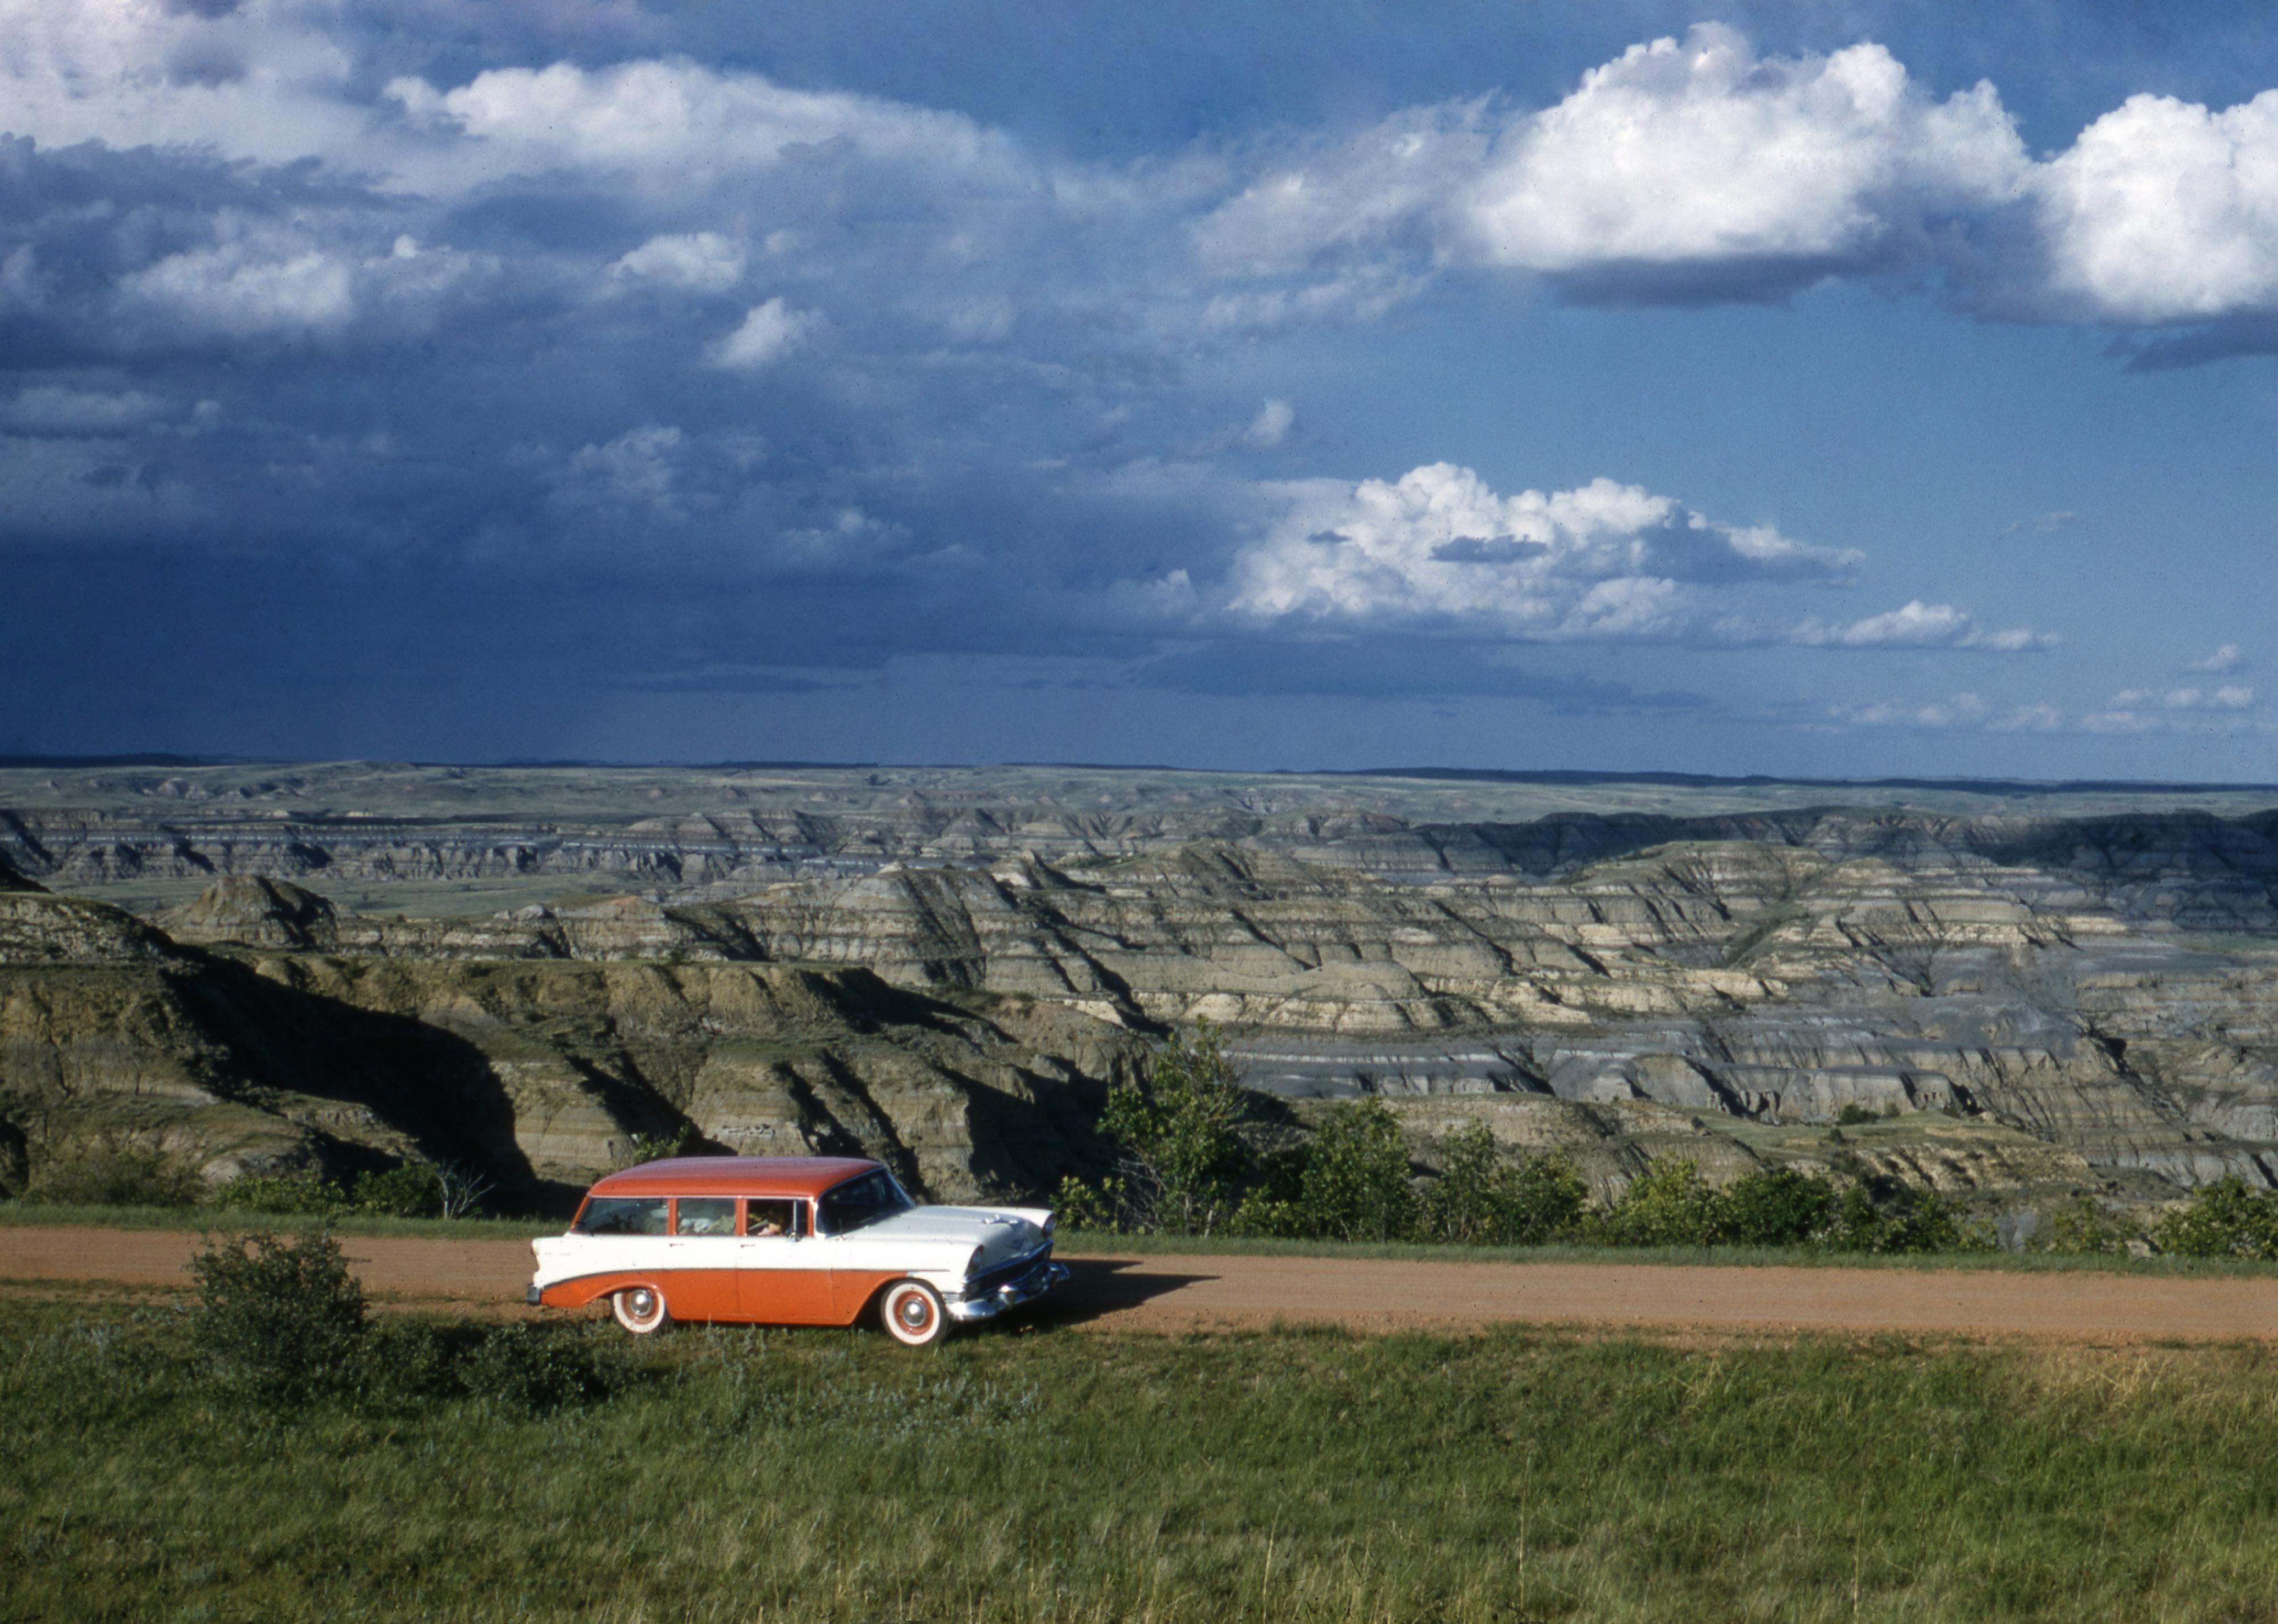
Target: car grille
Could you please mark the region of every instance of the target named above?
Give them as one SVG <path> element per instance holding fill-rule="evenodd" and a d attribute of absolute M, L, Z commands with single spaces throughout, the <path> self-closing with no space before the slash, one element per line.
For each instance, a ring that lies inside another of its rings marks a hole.
<path fill-rule="evenodd" d="M 1019 1280 L 1050 1259 L 1053 1245 L 1048 1242 L 1036 1250 L 968 1279 L 964 1287 L 967 1298 L 985 1296 Z"/>

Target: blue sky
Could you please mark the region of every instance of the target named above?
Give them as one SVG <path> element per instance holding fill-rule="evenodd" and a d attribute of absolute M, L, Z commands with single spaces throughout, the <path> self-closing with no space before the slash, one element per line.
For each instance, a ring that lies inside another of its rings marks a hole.
<path fill-rule="evenodd" d="M 2278 780 L 2270 496 L 2278 389 L 2278 21 L 2258 5 L 1587 4 L 1215 5 L 365 4 L 365 0 L 0 0 L 0 750 L 524 758 L 1144 762 L 1224 767 L 1461 766 Z"/>

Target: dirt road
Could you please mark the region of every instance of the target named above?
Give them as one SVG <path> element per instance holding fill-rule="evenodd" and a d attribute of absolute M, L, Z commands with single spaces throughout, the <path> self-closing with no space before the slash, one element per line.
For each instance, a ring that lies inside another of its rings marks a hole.
<path fill-rule="evenodd" d="M 1479 1262 L 1261 1257 L 1067 1255 L 1074 1277 L 1031 1314 L 1108 1329 L 1174 1331 L 1213 1326 L 1326 1322 L 1366 1331 L 1471 1329 L 1505 1321 L 1773 1335 L 1802 1330 L 1974 1335 L 2094 1342 L 2278 1339 L 2278 1279 L 2185 1279 L 2101 1274 Z M 531 1260 L 526 1242 L 346 1237 L 342 1244 L 367 1289 L 378 1298 L 443 1306 L 519 1309 Z M 79 1281 L 152 1286 L 187 1285 L 185 1266 L 197 1237 L 176 1231 L 0 1227 L 0 1282 Z"/>

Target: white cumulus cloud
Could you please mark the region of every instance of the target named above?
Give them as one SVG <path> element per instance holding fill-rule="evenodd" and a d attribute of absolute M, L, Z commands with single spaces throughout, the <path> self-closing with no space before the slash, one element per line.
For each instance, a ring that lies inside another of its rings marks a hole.
<path fill-rule="evenodd" d="M 2121 323 L 2153 325 L 2208 318 L 2278 304 L 2278 90 L 2221 111 L 2163 96 L 2137 96 L 2087 126 L 2070 149 L 2045 166 L 2037 180 L 2052 291 L 2089 315 Z"/>
<path fill-rule="evenodd" d="M 355 267 L 347 258 L 316 247 L 277 256 L 256 242 L 238 241 L 172 255 L 120 280 L 120 291 L 130 300 L 144 304 L 194 330 L 233 337 L 338 331 L 355 316 Z"/>
<path fill-rule="evenodd" d="M 1008 138 L 961 115 L 857 95 L 794 90 L 753 73 L 716 70 L 687 61 L 641 60 L 589 69 L 568 64 L 490 70 L 449 90 L 409 76 L 390 82 L 386 92 L 421 126 L 464 137 L 473 149 L 463 156 L 468 178 L 570 169 L 630 173 L 678 190 L 708 186 L 730 176 L 843 155 L 920 167 L 1021 175 L 1027 166 Z"/>
<path fill-rule="evenodd" d="M 1439 261 L 1501 265 L 1574 278 L 1628 269 L 1757 265 L 1771 279 L 1823 273 L 1873 259 L 1892 237 L 1941 215 L 1982 210 L 2020 195 L 2031 168 L 2011 119 L 1989 83 L 1935 101 L 1883 46 L 1868 42 L 1826 56 L 1761 57 L 1733 30 L 1708 23 L 1687 34 L 1638 45 L 1589 73 L 1567 99 L 1540 112 L 1495 111 L 1482 101 L 1405 111 L 1364 135 L 1263 177 L 1198 225 L 1196 237 L 1205 264 L 1229 273 L 1263 274 L 1303 267 L 1331 253 L 1412 241 Z"/>
<path fill-rule="evenodd" d="M 1252 448 L 1269 448 L 1283 445 L 1296 422 L 1296 412 L 1288 401 L 1278 398 L 1268 398 L 1243 433 L 1243 440 Z"/>
<path fill-rule="evenodd" d="M 756 370 L 775 364 L 799 347 L 817 328 L 822 319 L 817 312 L 792 311 L 779 295 L 750 309 L 740 326 L 711 349 L 710 364 L 724 370 Z"/>
<path fill-rule="evenodd" d="M 720 293 L 735 286 L 745 275 L 745 259 L 742 249 L 727 236 L 712 232 L 654 236 L 612 263 L 608 274 L 619 285 L 646 281 L 698 292 Z"/>
<path fill-rule="evenodd" d="M 1977 626 L 1970 614 L 1953 606 L 1914 600 L 1896 609 L 1844 624 L 1831 624 L 1808 621 L 1795 632 L 1793 640 L 1809 645 L 1854 647 L 1924 647 L 1968 648 L 1998 652 L 2023 652 L 2053 647 L 2059 640 L 2053 635 L 2020 627 L 1990 632 Z"/>
<path fill-rule="evenodd" d="M 1840 580 L 1862 560 L 1856 551 L 1810 546 L 1763 528 L 1720 525 L 1666 496 L 1601 478 L 1575 490 L 1501 496 L 1469 469 L 1437 463 L 1415 469 L 1396 481 L 1309 481 L 1279 487 L 1287 507 L 1266 537 L 1240 552 L 1233 573 L 1232 609 L 1255 617 L 1364 620 L 1444 617 L 1489 623 L 1513 634 L 1540 637 L 1632 637 L 1677 633 L 1692 622 L 1700 594 L 1744 580 Z"/>
<path fill-rule="evenodd" d="M 1503 132 L 1483 172 L 1460 201 L 1475 254 L 1491 263 L 1564 272 L 1613 260 L 1662 264 L 1739 258 L 1854 259 L 1872 250 L 1885 234 L 1932 211 L 1978 207 L 2014 195 L 2027 172 L 2025 151 L 1991 85 L 1984 83 L 1938 103 L 1924 94 L 1882 45 L 1863 42 L 1825 57 L 1760 57 L 1730 28 L 1703 24 L 1685 39 L 1640 44 L 1588 75 L 1568 100 Z"/>

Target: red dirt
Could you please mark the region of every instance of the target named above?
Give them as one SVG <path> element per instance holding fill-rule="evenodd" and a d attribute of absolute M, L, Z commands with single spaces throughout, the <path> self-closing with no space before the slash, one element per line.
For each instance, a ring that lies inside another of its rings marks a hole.
<path fill-rule="evenodd" d="M 1372 1332 L 1463 1329 L 1513 1322 L 1776 1335 L 1804 1331 L 1918 1333 L 2094 1342 L 2278 1340 L 2278 1278 L 2188 1279 L 2097 1273 L 1482 1262 L 1241 1256 L 1066 1256 L 1075 1277 L 1027 1314 L 1105 1329 L 1173 1332 L 1215 1326 L 1319 1323 Z M 454 1307 L 519 1307 L 532 1261 L 525 1241 L 348 1237 L 341 1244 L 367 1289 L 380 1299 Z M 0 1227 L 0 1282 L 74 1281 L 187 1286 L 185 1266 L 198 1237 L 178 1231 Z"/>

